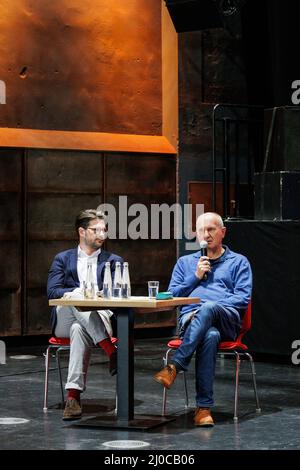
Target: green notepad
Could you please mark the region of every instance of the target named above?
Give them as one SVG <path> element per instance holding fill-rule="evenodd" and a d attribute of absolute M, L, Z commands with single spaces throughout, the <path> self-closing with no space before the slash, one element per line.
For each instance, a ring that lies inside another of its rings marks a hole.
<path fill-rule="evenodd" d="M 160 292 L 156 295 L 156 299 L 159 300 L 163 300 L 172 299 L 173 297 L 172 293 L 170 292 Z"/>

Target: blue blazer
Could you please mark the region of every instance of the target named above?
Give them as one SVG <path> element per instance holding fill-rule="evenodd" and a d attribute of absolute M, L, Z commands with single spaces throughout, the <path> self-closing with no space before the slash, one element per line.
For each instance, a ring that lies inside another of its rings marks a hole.
<path fill-rule="evenodd" d="M 57 254 L 54 259 L 49 271 L 47 287 L 47 294 L 49 299 L 62 298 L 65 292 L 69 292 L 80 286 L 77 269 L 78 248 L 74 248 Z M 111 266 L 112 278 L 114 275 L 116 261 L 124 262 L 121 257 L 101 249 L 100 253 L 97 260 L 97 280 L 99 289 L 102 290 L 105 263 L 110 260 Z M 52 332 L 54 332 L 56 324 L 56 308 L 53 308 L 51 314 L 51 322 Z"/>

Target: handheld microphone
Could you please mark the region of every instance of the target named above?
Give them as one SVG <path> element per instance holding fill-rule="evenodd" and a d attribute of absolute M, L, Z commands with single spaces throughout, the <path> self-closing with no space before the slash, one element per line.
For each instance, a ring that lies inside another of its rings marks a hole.
<path fill-rule="evenodd" d="M 207 249 L 208 245 L 207 241 L 203 240 L 200 243 L 200 248 L 201 256 L 207 256 Z"/>
<path fill-rule="evenodd" d="M 203 240 L 200 243 L 200 249 L 201 257 L 203 256 L 207 256 L 207 248 L 208 244 L 207 241 Z M 205 273 L 203 277 L 203 280 L 206 281 L 208 277 L 208 273 Z"/>

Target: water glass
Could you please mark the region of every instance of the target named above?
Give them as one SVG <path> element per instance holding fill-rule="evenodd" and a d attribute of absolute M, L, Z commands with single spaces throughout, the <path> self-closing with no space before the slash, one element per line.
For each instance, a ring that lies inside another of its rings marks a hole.
<path fill-rule="evenodd" d="M 159 291 L 159 281 L 148 281 L 148 297 L 152 299 L 156 297 Z"/>

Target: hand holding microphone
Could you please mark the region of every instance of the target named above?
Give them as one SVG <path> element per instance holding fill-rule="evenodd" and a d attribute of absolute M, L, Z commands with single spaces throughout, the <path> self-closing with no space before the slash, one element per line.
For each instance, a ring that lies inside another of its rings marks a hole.
<path fill-rule="evenodd" d="M 203 239 L 200 243 L 200 250 L 201 256 L 197 266 L 196 276 L 201 280 L 207 281 L 208 275 L 211 270 L 209 259 L 207 255 L 207 249 L 208 243 L 204 240 Z"/>

